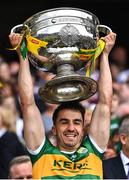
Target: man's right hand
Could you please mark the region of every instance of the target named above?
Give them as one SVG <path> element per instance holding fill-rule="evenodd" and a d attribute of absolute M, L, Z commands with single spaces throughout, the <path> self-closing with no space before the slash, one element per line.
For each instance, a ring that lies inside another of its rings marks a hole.
<path fill-rule="evenodd" d="M 12 33 L 9 35 L 9 39 L 12 46 L 14 49 L 17 45 L 18 47 L 16 50 L 19 55 L 20 53 L 20 44 L 22 40 L 22 35 L 18 33 Z"/>

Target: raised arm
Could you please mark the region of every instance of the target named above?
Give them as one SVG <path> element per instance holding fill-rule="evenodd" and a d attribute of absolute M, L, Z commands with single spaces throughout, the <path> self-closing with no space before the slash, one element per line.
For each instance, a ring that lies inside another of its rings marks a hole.
<path fill-rule="evenodd" d="M 19 49 L 17 49 L 18 57 L 19 55 L 20 65 L 19 74 L 18 78 L 19 92 L 22 110 L 23 114 L 24 124 L 24 135 L 26 144 L 28 148 L 32 150 L 36 150 L 41 144 L 43 141 L 45 134 L 45 132 L 43 122 L 41 117 L 40 112 L 35 103 L 33 91 L 33 84 L 31 76 L 28 58 L 28 56 L 24 61 L 22 57 Z M 21 36 L 18 34 L 13 33 L 9 35 L 9 38 L 12 45 L 14 48 L 21 40 Z"/>
<path fill-rule="evenodd" d="M 110 70 L 109 65 L 108 56 L 111 50 L 114 45 L 116 37 L 116 34 L 112 32 L 110 34 L 103 38 L 104 39 L 106 43 L 105 48 L 103 52 L 100 57 L 100 75 L 98 85 L 98 93 L 99 99 L 98 97 L 98 102 L 92 116 L 91 124 L 89 132 L 90 135 L 97 144 L 101 149 L 105 149 L 107 145 L 109 138 L 110 120 L 110 114 L 112 98 L 112 79 Z"/>

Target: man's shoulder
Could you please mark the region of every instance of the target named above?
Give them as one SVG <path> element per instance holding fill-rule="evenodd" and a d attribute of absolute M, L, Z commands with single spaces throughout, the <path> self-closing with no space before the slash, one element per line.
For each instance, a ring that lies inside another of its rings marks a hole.
<path fill-rule="evenodd" d="M 98 147 L 98 146 L 94 140 L 88 135 L 84 138 L 83 142 L 83 146 L 84 146 L 88 149 L 89 153 L 91 153 L 95 154 L 102 159 L 103 153 L 104 151 Z"/>

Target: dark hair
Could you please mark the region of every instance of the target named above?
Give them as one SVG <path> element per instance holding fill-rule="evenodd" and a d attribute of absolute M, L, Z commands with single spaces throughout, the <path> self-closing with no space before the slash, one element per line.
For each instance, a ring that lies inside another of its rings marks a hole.
<path fill-rule="evenodd" d="M 55 110 L 53 114 L 53 124 L 55 124 L 59 113 L 61 110 L 67 109 L 77 111 L 79 111 L 81 114 L 84 121 L 85 109 L 82 105 L 83 104 L 81 104 L 77 101 L 72 101 L 70 102 L 66 102 L 59 105 Z"/>

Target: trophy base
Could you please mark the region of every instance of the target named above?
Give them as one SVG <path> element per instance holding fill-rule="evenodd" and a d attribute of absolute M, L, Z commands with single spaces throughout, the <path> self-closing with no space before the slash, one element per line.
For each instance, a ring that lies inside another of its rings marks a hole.
<path fill-rule="evenodd" d="M 81 101 L 87 99 L 96 93 L 97 89 L 97 82 L 91 78 L 78 75 L 71 75 L 67 76 L 60 76 L 62 77 L 57 76 L 50 81 L 47 82 L 45 86 L 46 87 L 40 87 L 38 92 L 42 100 L 49 103 L 53 104 L 57 104 L 70 101 L 77 101 L 75 100 Z"/>

